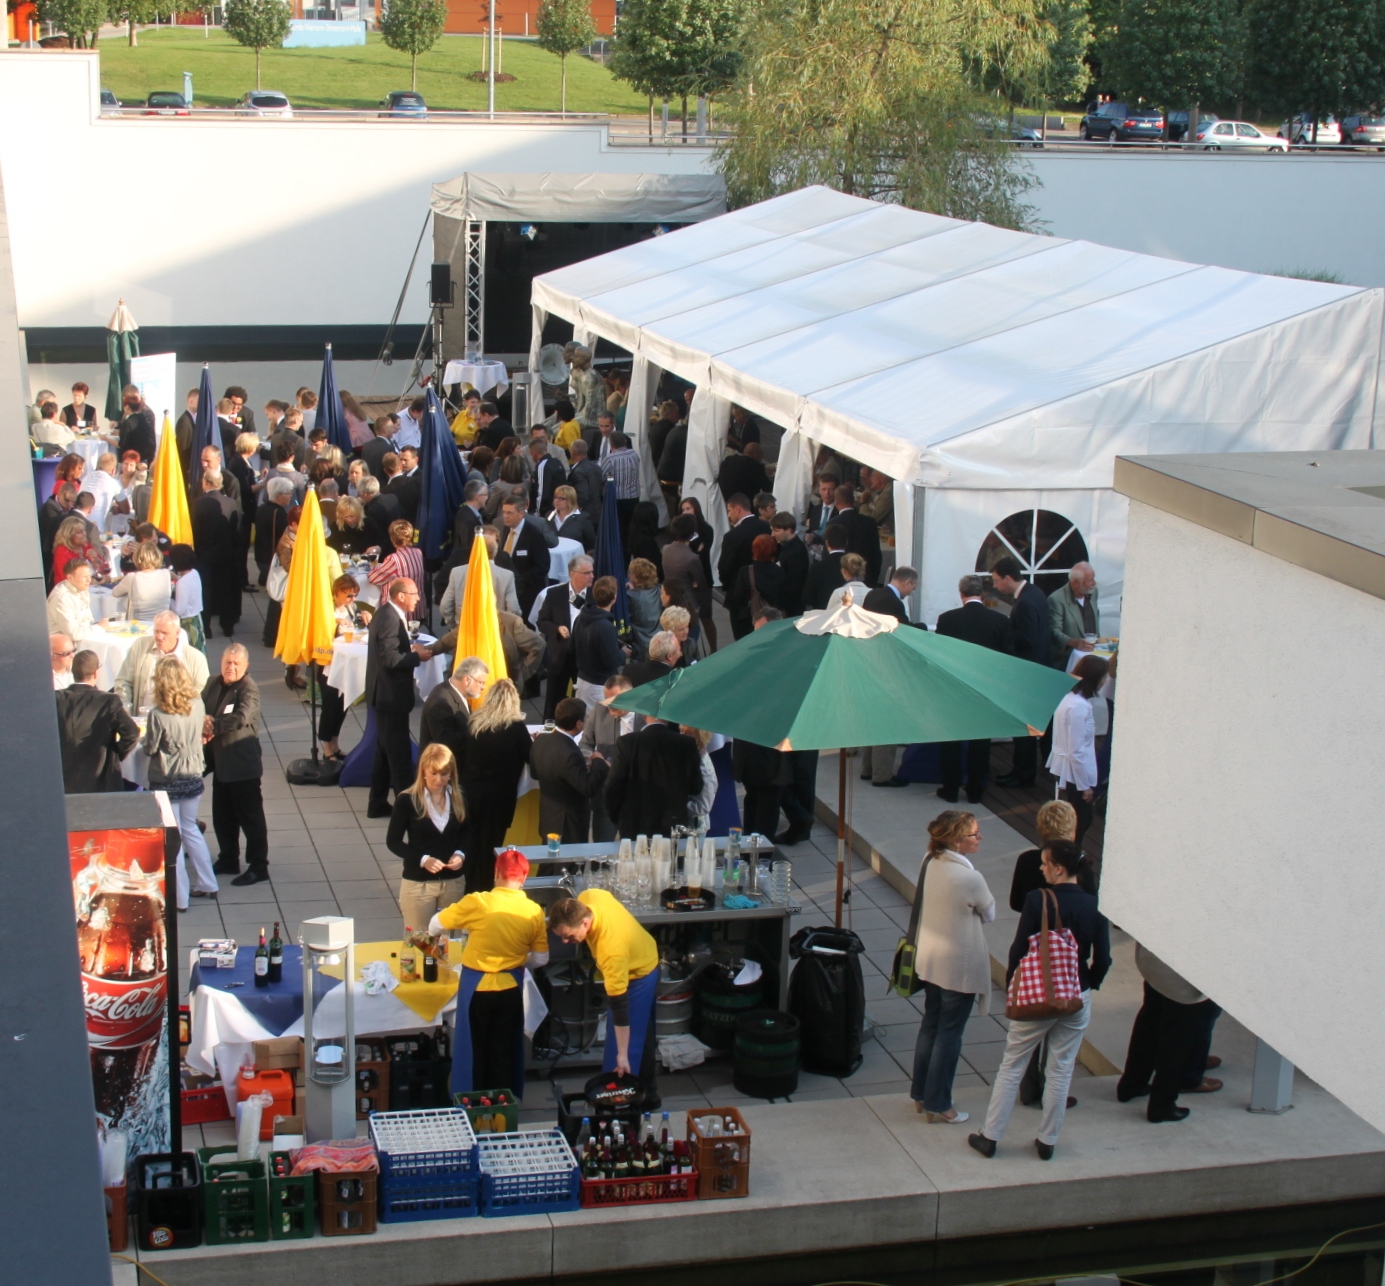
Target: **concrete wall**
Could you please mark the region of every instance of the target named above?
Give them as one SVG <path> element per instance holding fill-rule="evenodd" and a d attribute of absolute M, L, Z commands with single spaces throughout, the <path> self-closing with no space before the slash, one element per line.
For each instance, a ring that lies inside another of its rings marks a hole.
<path fill-rule="evenodd" d="M 1130 505 L 1118 694 L 1101 901 L 1110 918 L 1162 957 L 1367 1121 L 1385 1126 L 1385 1035 L 1370 965 L 1385 917 L 1385 885 L 1380 878 L 1380 764 L 1385 702 L 1378 643 L 1385 634 L 1385 602 L 1277 559 L 1244 544 L 1133 501 Z"/>
<path fill-rule="evenodd" d="M 1333 272 L 1349 285 L 1385 286 L 1385 242 L 1371 234 L 1374 213 L 1385 201 L 1385 155 L 1324 153 L 1233 157 L 1206 153 L 1141 153 L 1094 148 L 1032 155 L 1033 170 L 1043 186 L 1028 195 L 1047 231 L 1059 237 L 1082 239 L 1161 256 L 1263 273 Z"/>
<path fill-rule="evenodd" d="M 426 216 L 431 185 L 467 171 L 693 173 L 705 165 L 706 153 L 638 148 L 609 149 L 602 125 L 473 122 L 208 120 L 204 118 L 100 119 L 98 53 L 0 51 L 0 166 L 10 207 L 20 327 L 103 326 L 120 296 L 144 325 L 372 324 L 390 320 Z M 424 321 L 430 241 L 426 236 L 402 321 Z M 87 185 L 95 196 L 89 203 L 72 200 L 73 183 Z"/>

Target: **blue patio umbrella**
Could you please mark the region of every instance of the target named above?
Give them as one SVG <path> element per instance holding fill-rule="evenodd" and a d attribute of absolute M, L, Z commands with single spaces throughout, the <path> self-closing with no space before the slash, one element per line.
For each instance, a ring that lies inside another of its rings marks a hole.
<path fill-rule="evenodd" d="M 450 431 L 441 403 L 430 386 L 425 395 L 426 403 L 421 423 L 420 465 L 421 483 L 417 522 L 420 546 L 426 559 L 440 559 L 449 542 L 456 513 L 462 502 L 466 479 L 459 454 Z"/>
<path fill-rule="evenodd" d="M 222 447 L 215 400 L 212 393 L 209 364 L 204 364 L 201 377 L 197 410 L 194 422 L 194 429 L 189 472 L 187 482 L 189 489 L 194 495 L 200 492 L 201 468 L 201 453 L 206 446 Z"/>
<path fill-rule="evenodd" d="M 623 637 L 629 630 L 629 614 L 626 590 L 626 562 L 619 520 L 615 484 L 613 480 L 607 480 L 602 508 L 602 516 L 598 531 L 594 567 L 596 577 L 611 576 L 616 580 L 617 596 L 611 608 L 617 630 Z"/>
<path fill-rule="evenodd" d="M 326 430 L 329 444 L 339 448 L 348 458 L 353 450 L 349 430 L 336 384 L 333 361 L 332 344 L 326 344 L 315 422 L 315 426 Z"/>

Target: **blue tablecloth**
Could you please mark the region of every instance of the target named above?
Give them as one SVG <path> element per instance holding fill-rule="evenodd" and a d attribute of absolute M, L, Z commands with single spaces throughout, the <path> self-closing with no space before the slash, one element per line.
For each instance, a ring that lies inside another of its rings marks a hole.
<path fill-rule="evenodd" d="M 194 992 L 200 987 L 227 992 L 240 1002 L 249 1013 L 268 1030 L 280 1034 L 303 1016 L 302 948 L 295 945 L 285 945 L 281 980 L 262 988 L 254 987 L 253 962 L 255 947 L 238 946 L 236 965 L 231 969 L 204 968 L 195 964 L 190 972 L 189 991 Z"/>

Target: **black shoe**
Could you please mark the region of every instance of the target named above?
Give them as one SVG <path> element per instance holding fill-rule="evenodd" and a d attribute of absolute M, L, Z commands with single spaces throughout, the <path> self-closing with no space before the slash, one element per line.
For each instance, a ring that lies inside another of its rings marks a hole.
<path fill-rule="evenodd" d="M 646 1097 L 641 1105 L 641 1110 L 650 1112 L 660 1110 L 662 1106 L 662 1098 L 657 1094 L 651 1097 Z"/>
<path fill-rule="evenodd" d="M 374 819 L 378 819 L 387 818 L 392 816 L 392 810 L 389 806 L 369 804 L 366 813 L 367 818 Z"/>
<path fill-rule="evenodd" d="M 775 846 L 784 847 L 795 846 L 805 841 L 810 836 L 810 828 L 796 829 L 791 827 L 780 835 L 774 837 Z"/>
<path fill-rule="evenodd" d="M 939 787 L 935 792 L 937 796 L 950 803 L 957 803 L 959 796 L 958 791 L 954 790 L 950 791 L 943 787 Z"/>
<path fill-rule="evenodd" d="M 906 787 L 909 783 L 897 777 L 893 777 L 882 781 L 872 781 L 873 787 Z"/>
<path fill-rule="evenodd" d="M 248 886 L 268 881 L 270 877 L 266 870 L 251 868 L 234 878 L 231 882 L 234 886 Z"/>
<path fill-rule="evenodd" d="M 1184 1120 L 1190 1115 L 1191 1109 L 1178 1105 L 1174 1105 L 1163 1113 L 1157 1115 L 1151 1112 L 1147 1112 L 1147 1120 L 1151 1123 L 1178 1122 Z"/>
<path fill-rule="evenodd" d="M 860 774 L 860 780 L 865 781 L 869 781 L 873 779 L 870 773 L 864 772 Z"/>
<path fill-rule="evenodd" d="M 1148 1097 L 1150 1093 L 1150 1088 L 1147 1084 L 1144 1088 L 1136 1090 L 1123 1090 L 1118 1082 L 1116 1094 L 1119 1102 L 1126 1103 L 1138 1099 Z"/>
<path fill-rule="evenodd" d="M 203 898 L 215 900 L 217 897 L 217 890 L 190 890 L 190 897 L 197 898 Z"/>
<path fill-rule="evenodd" d="M 967 791 L 967 801 L 972 804 L 980 804 L 983 799 L 983 792 L 975 792 Z"/>
<path fill-rule="evenodd" d="M 1048 1161 L 1052 1159 L 1055 1149 L 1053 1144 L 1045 1143 L 1035 1138 L 1035 1148 L 1038 1156 L 1041 1160 Z"/>
<path fill-rule="evenodd" d="M 968 1145 L 987 1158 L 993 1158 L 997 1148 L 997 1143 L 979 1132 L 968 1135 Z"/>
<path fill-rule="evenodd" d="M 1011 773 L 999 777 L 995 783 L 998 787 L 1014 788 L 1015 787 L 1030 788 L 1034 787 L 1036 783 L 1034 778 L 1021 778 Z"/>
<path fill-rule="evenodd" d="M 221 857 L 213 865 L 213 872 L 220 875 L 236 875 L 240 873 L 240 867 L 239 860 Z"/>

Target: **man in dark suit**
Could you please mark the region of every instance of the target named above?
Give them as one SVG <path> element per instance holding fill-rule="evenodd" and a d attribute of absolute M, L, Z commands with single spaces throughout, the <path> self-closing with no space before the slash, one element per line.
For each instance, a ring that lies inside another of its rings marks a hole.
<path fill-rule="evenodd" d="M 859 513 L 854 506 L 854 495 L 851 487 L 844 484 L 836 488 L 835 499 L 836 511 L 831 522 L 846 527 L 848 532 L 847 552 L 858 554 L 865 559 L 867 567 L 865 579 L 867 586 L 873 587 L 878 584 L 882 562 L 882 556 L 878 527 L 874 521 Z"/>
<path fill-rule="evenodd" d="M 223 650 L 219 674 L 210 677 L 201 694 L 207 718 L 203 736 L 211 734 L 204 751 L 213 773 L 212 823 L 218 844 L 218 859 L 213 868 L 217 873 L 234 875 L 233 885 L 247 886 L 268 880 L 268 837 L 261 790 L 263 766 L 259 735 L 260 695 L 255 681 L 248 676 L 249 654 L 241 644 L 231 644 Z M 240 837 L 244 833 L 247 871 L 239 873 Z"/>
<path fill-rule="evenodd" d="M 286 442 L 292 448 L 290 457 L 296 470 L 302 470 L 307 454 L 307 440 L 289 424 L 286 417 L 281 423 L 280 427 L 268 440 L 266 444 L 271 459 L 277 463 L 280 457 L 277 453 Z M 301 413 L 295 422 L 301 427 Z"/>
<path fill-rule="evenodd" d="M 782 791 L 792 781 L 790 766 L 785 752 L 737 738 L 733 741 L 733 775 L 744 787 L 743 812 L 743 830 L 748 835 L 757 833 L 772 839 L 777 830 Z"/>
<path fill-rule="evenodd" d="M 222 474 L 216 470 L 205 470 L 201 479 L 202 494 L 191 504 L 190 513 L 197 570 L 202 581 L 204 627 L 208 638 L 212 637 L 212 619 L 218 618 L 225 636 L 231 637 L 241 614 L 241 597 L 242 571 L 236 564 L 242 552 L 238 536 L 241 507 L 222 491 Z"/>
<path fill-rule="evenodd" d="M 617 823 L 621 836 L 671 834 L 674 826 L 688 824 L 688 800 L 702 791 L 700 756 L 695 741 L 679 732 L 677 727 L 652 718 L 640 731 L 620 737 L 605 789 L 607 812 Z"/>
<path fill-rule="evenodd" d="M 770 533 L 769 525 L 754 514 L 748 497 L 740 492 L 728 497 L 726 505 L 730 528 L 723 538 L 717 569 L 719 582 L 724 589 L 730 590 L 741 567 L 749 566 L 752 561 L 752 545 L 756 536 Z"/>
<path fill-rule="evenodd" d="M 776 513 L 771 522 L 771 533 L 778 544 L 777 560 L 784 572 L 784 611 L 786 616 L 798 616 L 805 610 L 805 596 L 811 561 L 806 547 L 797 534 L 797 523 L 793 513 Z"/>
<path fill-rule="evenodd" d="M 770 481 L 763 463 L 763 456 L 759 443 L 750 443 L 743 452 L 732 451 L 722 462 L 718 472 L 717 483 L 728 503 L 731 497 L 739 493 L 750 497 L 770 490 Z"/>
<path fill-rule="evenodd" d="M 465 657 L 460 661 L 451 677 L 434 688 L 427 698 L 421 712 L 419 744 L 420 751 L 435 743 L 447 745 L 460 766 L 465 745 L 469 740 L 470 701 L 483 695 L 490 668 L 479 657 Z"/>
<path fill-rule="evenodd" d="M 388 493 L 397 499 L 403 516 L 412 524 L 417 525 L 417 517 L 421 496 L 421 477 L 419 467 L 419 453 L 416 447 L 408 446 L 399 451 L 400 469 L 391 479 L 388 485 Z"/>
<path fill-rule="evenodd" d="M 835 510 L 835 494 L 838 480 L 830 475 L 818 478 L 817 485 L 819 498 L 809 504 L 805 522 L 806 533 L 809 543 L 819 543 L 825 536 L 826 530 L 832 521 Z"/>
<path fill-rule="evenodd" d="M 365 462 L 371 474 L 382 483 L 387 479 L 383 467 L 383 456 L 394 451 L 391 436 L 398 422 L 396 415 L 388 414 L 376 418 L 373 427 L 376 436 L 362 448 L 361 457 Z"/>
<path fill-rule="evenodd" d="M 504 498 L 501 508 L 502 528 L 500 535 L 500 550 L 495 558 L 497 566 L 510 570 L 514 575 L 522 616 L 527 620 L 533 603 L 546 584 L 551 561 L 547 544 L 538 530 L 525 520 L 529 497 L 523 488 Z"/>
<path fill-rule="evenodd" d="M 986 584 L 981 576 L 973 574 L 962 577 L 959 583 L 962 606 L 939 615 L 936 632 L 1008 654 L 1014 654 L 1014 644 L 1008 620 L 999 613 L 987 608 L 982 599 Z M 966 793 L 969 802 L 980 803 L 989 769 L 991 747 L 989 738 L 976 738 L 968 742 Z M 936 793 L 948 802 L 957 802 L 962 773 L 961 742 L 941 743 L 940 752 L 943 783 Z"/>
<path fill-rule="evenodd" d="M 491 402 L 481 402 L 477 415 L 479 428 L 475 445 L 484 445 L 495 451 L 506 436 L 513 436 L 514 431 L 510 423 L 499 416 L 498 408 Z"/>
<path fill-rule="evenodd" d="M 896 568 L 888 585 L 869 590 L 861 606 L 864 610 L 893 617 L 902 624 L 909 624 L 906 600 L 917 588 L 919 581 L 918 573 L 910 567 Z M 897 776 L 895 764 L 897 745 L 883 745 L 863 748 L 861 778 L 879 787 L 902 787 L 909 784 Z"/>
<path fill-rule="evenodd" d="M 1021 566 L 1015 558 L 1007 556 L 998 561 L 992 570 L 992 582 L 996 590 L 1012 598 L 1013 605 L 1009 619 L 1015 655 L 1046 667 L 1052 663 L 1052 637 L 1048 598 L 1038 586 L 1024 580 Z M 999 786 L 1032 786 L 1036 783 L 1038 763 L 1038 738 L 1024 736 L 1013 739 L 1013 767 L 1011 772 L 997 779 Z"/>
<path fill-rule="evenodd" d="M 586 711 L 585 703 L 578 698 L 564 698 L 557 705 L 554 717 L 557 731 L 543 733 L 534 739 L 530 753 L 530 772 L 540 786 L 539 829 L 541 837 L 557 833 L 563 843 L 586 843 L 590 832 L 591 800 L 601 793 L 607 779 L 609 764 L 599 752 L 593 753 L 589 761 L 583 758 L 578 742 L 583 731 Z"/>
<path fill-rule="evenodd" d="M 594 578 L 594 565 L 591 556 L 580 555 L 573 558 L 568 566 L 568 581 L 547 588 L 535 624 L 545 640 L 546 673 L 547 681 L 543 714 L 546 719 L 552 718 L 560 701 L 566 697 L 569 685 L 576 680 L 576 654 L 571 642 L 577 619 L 586 603 Z"/>
<path fill-rule="evenodd" d="M 824 538 L 825 552 L 822 558 L 810 567 L 804 593 L 805 609 L 810 610 L 821 610 L 826 608 L 832 592 L 843 584 L 841 562 L 847 551 L 848 532 L 845 527 L 831 523 L 827 528 Z"/>
<path fill-rule="evenodd" d="M 139 731 L 117 694 L 99 691 L 95 684 L 101 661 L 95 652 L 83 649 L 72 660 L 72 685 L 55 693 L 65 794 L 118 792 L 125 789 L 119 765 L 139 741 Z"/>
<path fill-rule="evenodd" d="M 469 562 L 473 540 L 485 523 L 483 509 L 489 494 L 488 484 L 471 478 L 464 486 L 464 500 L 454 519 L 453 544 L 452 556 L 448 561 L 455 567 Z"/>
<path fill-rule="evenodd" d="M 673 672 L 681 657 L 681 645 L 673 632 L 661 630 L 653 635 L 648 646 L 648 658 L 633 661 L 625 666 L 622 673 L 636 687 L 652 682 Z"/>
<path fill-rule="evenodd" d="M 533 470 L 532 496 L 530 502 L 530 511 L 544 517 L 552 511 L 554 493 L 557 487 L 566 482 L 566 472 L 561 462 L 551 455 L 545 439 L 536 436 L 531 439 L 528 449 Z"/>
<path fill-rule="evenodd" d="M 382 491 L 380 482 L 372 476 L 364 479 L 358 487 L 358 497 L 362 502 L 364 510 L 363 529 L 371 545 L 378 545 L 385 554 L 393 548 L 387 532 L 391 523 L 403 517 L 398 496 Z"/>
<path fill-rule="evenodd" d="M 432 654 L 423 645 L 410 643 L 407 627 L 408 614 L 416 608 L 420 596 L 417 586 L 409 578 L 397 578 L 388 585 L 388 598 L 374 614 L 369 629 L 364 697 L 376 714 L 377 736 L 366 816 L 377 819 L 392 815 L 387 795 L 392 788 L 397 796 L 412 784 L 414 777 L 408 717 L 415 703 L 414 669 Z"/>
<path fill-rule="evenodd" d="M 39 527 L 42 559 L 46 589 L 51 592 L 53 587 L 52 576 L 53 552 L 57 528 L 72 511 L 79 493 L 76 485 L 69 481 L 61 484 L 55 493 L 46 500 L 39 510 Z"/>
<path fill-rule="evenodd" d="M 566 482 L 576 491 L 578 508 L 589 517 L 594 526 L 599 526 L 602 502 L 604 498 L 604 486 L 599 466 L 590 459 L 588 442 L 579 437 L 568 448 L 571 464 Z"/>
<path fill-rule="evenodd" d="M 201 389 L 190 389 L 186 395 L 186 408 L 179 417 L 175 427 L 175 438 L 185 483 L 190 483 L 192 478 L 192 450 L 196 429 L 196 416 Z"/>

